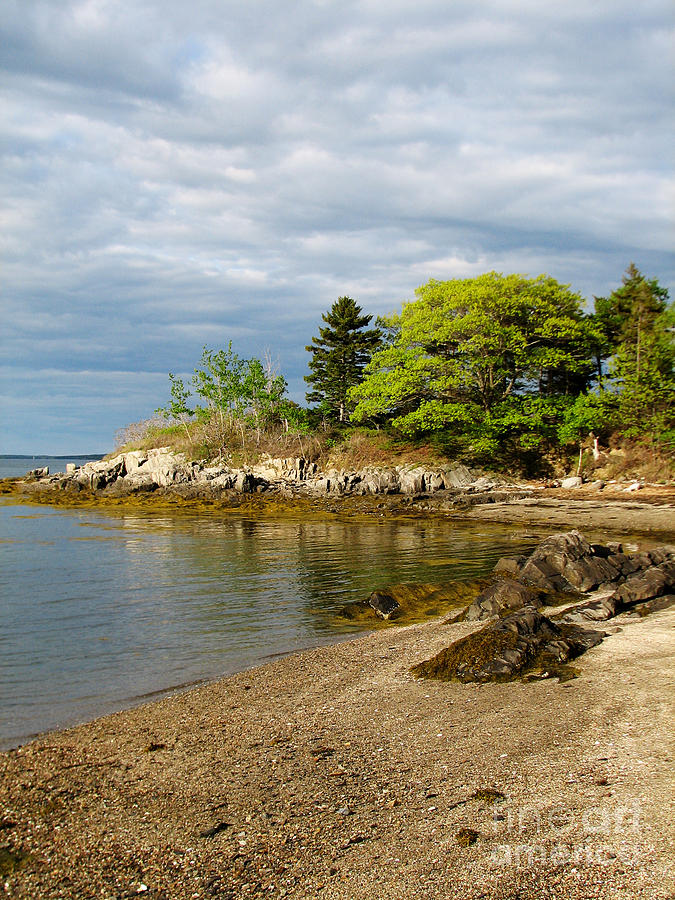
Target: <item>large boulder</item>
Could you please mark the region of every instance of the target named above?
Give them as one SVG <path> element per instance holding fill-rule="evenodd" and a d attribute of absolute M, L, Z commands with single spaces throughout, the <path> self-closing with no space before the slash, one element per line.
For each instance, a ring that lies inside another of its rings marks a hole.
<path fill-rule="evenodd" d="M 241 493 L 254 493 L 259 482 L 251 472 L 241 471 L 236 474 L 233 486 L 235 490 Z"/>
<path fill-rule="evenodd" d="M 615 596 L 623 608 L 630 607 L 640 602 L 654 599 L 670 593 L 675 587 L 675 561 L 669 561 L 629 577 L 617 591 Z"/>
<path fill-rule="evenodd" d="M 91 488 L 93 490 L 101 490 L 126 474 L 125 455 L 119 455 L 110 459 L 87 462 L 74 473 L 72 479 L 83 487 Z"/>
<path fill-rule="evenodd" d="M 415 676 L 451 681 L 472 682 L 505 681 L 535 674 L 539 677 L 555 674 L 565 676 L 567 672 L 561 667 L 591 647 L 601 642 L 605 634 L 573 625 L 557 624 L 529 605 L 459 640 L 430 659 L 413 667 L 412 672 Z"/>
<path fill-rule="evenodd" d="M 256 476 L 268 482 L 279 480 L 299 482 L 304 481 L 316 473 L 317 465 L 302 457 L 275 458 L 263 453 L 259 462 L 253 467 L 253 471 Z"/>
<path fill-rule="evenodd" d="M 535 550 L 519 571 L 518 577 L 523 581 L 549 591 L 577 591 L 586 592 L 602 584 L 614 582 L 621 573 L 620 569 L 613 563 L 611 557 L 605 557 L 595 554 L 592 547 L 577 530 L 555 534 L 544 540 Z"/>
<path fill-rule="evenodd" d="M 465 488 L 475 484 L 476 480 L 468 468 L 461 464 L 456 464 L 444 472 L 444 486 L 447 488 Z"/>
<path fill-rule="evenodd" d="M 148 451 L 147 460 L 142 464 L 141 469 L 144 474 L 149 472 L 158 486 L 166 486 L 176 483 L 184 483 L 192 479 L 192 468 L 186 464 L 185 457 L 181 454 L 174 454 L 169 448 L 156 448 Z"/>
<path fill-rule="evenodd" d="M 124 456 L 126 475 L 132 475 L 138 471 L 148 460 L 148 455 L 143 451 L 131 451 L 123 455 Z"/>
<path fill-rule="evenodd" d="M 425 490 L 425 470 L 420 467 L 413 468 L 399 467 L 399 480 L 401 493 L 406 494 L 422 494 Z"/>

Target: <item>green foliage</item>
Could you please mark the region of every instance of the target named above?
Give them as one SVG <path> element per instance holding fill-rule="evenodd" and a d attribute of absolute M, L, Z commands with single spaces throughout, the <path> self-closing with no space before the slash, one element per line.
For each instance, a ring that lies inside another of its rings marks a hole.
<path fill-rule="evenodd" d="M 409 449 L 473 460 L 492 468 L 536 469 L 549 452 L 584 443 L 590 434 L 604 441 L 617 434 L 633 446 L 647 446 L 655 460 L 675 450 L 675 312 L 665 289 L 630 265 L 619 288 L 606 298 L 597 298 L 594 315 L 584 314 L 581 297 L 545 274 L 535 278 L 491 272 L 476 278 L 428 282 L 416 291 L 416 300 L 403 305 L 400 313 L 377 319 L 375 329 L 367 329 L 371 320 L 350 297 L 340 297 L 322 317 L 325 326 L 306 348 L 311 353 L 308 400 L 316 405 L 308 410 L 287 399 L 287 383 L 268 360 L 239 358 L 230 344 L 218 351 L 205 347 L 190 386 L 170 372 L 170 401 L 158 411 L 169 425 L 148 427 L 144 441 L 178 441 L 177 428 L 193 454 L 231 453 L 237 441 L 244 456 L 266 446 L 298 447 L 303 456 L 309 447 L 321 447 L 346 457 L 389 460 L 397 441 Z M 349 421 L 376 427 L 360 449 L 349 442 L 359 433 Z M 373 447 L 386 435 L 387 447 Z M 191 389 L 200 403 L 193 403 Z"/>
<path fill-rule="evenodd" d="M 298 434 L 309 434 L 312 430 L 312 425 L 310 419 L 309 411 L 286 398 L 281 403 L 279 407 L 279 418 L 284 427 L 287 432 Z"/>
<path fill-rule="evenodd" d="M 418 300 L 404 305 L 400 314 L 386 320 L 393 338 L 368 364 L 364 380 L 349 392 L 354 404 L 353 421 L 387 420 L 407 435 L 444 429 L 462 438 L 474 456 L 488 457 L 506 444 L 513 449 L 534 450 L 555 437 L 555 427 L 565 405 L 560 398 L 571 400 L 587 384 L 594 370 L 594 349 L 600 339 L 597 327 L 582 311 L 582 298 L 553 279 L 543 275 L 535 279 L 492 272 L 476 278 L 440 282 L 432 280 L 416 291 Z"/>
<path fill-rule="evenodd" d="M 595 313 L 594 318 L 600 329 L 604 345 L 611 351 L 624 344 L 637 344 L 640 330 L 644 330 L 644 326 L 666 311 L 668 304 L 668 290 L 659 286 L 657 279 L 646 279 L 632 262 L 622 279 L 622 286 L 614 291 L 608 298 L 595 298 Z"/>
<path fill-rule="evenodd" d="M 244 412 L 245 384 L 247 361 L 239 357 L 232 349 L 232 342 L 229 342 L 226 349 L 215 351 L 204 346 L 201 359 L 202 368 L 194 370 L 193 385 L 197 394 L 206 402 L 206 409 L 217 414 L 223 428 L 227 417 L 231 423 L 233 418 L 238 417 Z"/>
<path fill-rule="evenodd" d="M 281 401 L 287 389 L 287 383 L 284 377 L 273 372 L 270 366 L 265 367 L 260 360 L 254 358 L 247 361 L 245 375 L 242 386 L 242 399 L 248 408 L 248 421 L 258 429 L 268 426 L 278 420 L 281 413 Z"/>
<path fill-rule="evenodd" d="M 654 443 L 668 442 L 675 426 L 675 380 L 673 369 L 675 358 L 675 309 L 668 302 L 668 292 L 654 279 L 646 279 L 632 263 L 622 279 L 622 285 L 607 298 L 596 298 L 596 320 L 602 328 L 605 344 L 613 354 L 609 362 L 606 404 L 611 406 L 617 431 L 625 437 L 636 439 L 642 438 Z"/>
<path fill-rule="evenodd" d="M 582 442 L 592 433 L 598 438 L 602 437 L 606 438 L 615 430 L 617 419 L 617 409 L 616 396 L 606 391 L 601 390 L 579 395 L 567 408 L 557 431 L 558 438 L 563 447 Z"/>
<path fill-rule="evenodd" d="M 362 314 L 361 308 L 350 297 L 342 296 L 336 301 L 328 312 L 321 316 L 327 327 L 320 327 L 319 333 L 305 349 L 313 355 L 308 365 L 312 373 L 304 378 L 313 388 L 306 396 L 308 402 L 318 403 L 323 414 L 329 419 L 345 422 L 349 419 L 348 393 L 350 388 L 359 383 L 366 363 L 381 341 L 380 329 L 366 329 L 373 316 Z"/>
<path fill-rule="evenodd" d="M 183 381 L 170 372 L 169 374 L 171 399 L 167 406 L 158 408 L 155 412 L 167 419 L 179 421 L 184 429 L 190 443 L 192 442 L 188 426 L 189 419 L 193 416 L 195 411 L 187 405 L 190 397 L 190 391 L 185 386 Z"/>
<path fill-rule="evenodd" d="M 192 384 L 195 392 L 204 403 L 193 408 L 187 405 L 192 394 L 182 380 L 170 373 L 171 401 L 157 411 L 165 418 L 182 424 L 192 448 L 193 444 L 189 421 L 195 416 L 197 425 L 217 429 L 216 441 L 219 447 L 224 447 L 227 438 L 236 427 L 241 435 L 243 427 L 254 427 L 259 439 L 263 429 L 285 421 L 288 429 L 288 418 L 297 419 L 295 412 L 289 412 L 289 402 L 284 396 L 288 385 L 283 376 L 275 372 L 269 360 L 243 359 L 235 353 L 230 342 L 226 348 L 216 351 L 204 346 L 201 359 L 201 367 L 195 369 Z"/>

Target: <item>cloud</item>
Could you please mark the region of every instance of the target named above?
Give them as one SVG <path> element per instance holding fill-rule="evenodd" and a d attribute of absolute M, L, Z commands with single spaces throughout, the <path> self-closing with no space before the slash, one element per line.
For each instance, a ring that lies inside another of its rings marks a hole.
<path fill-rule="evenodd" d="M 59 421 L 76 421 L 67 451 L 110 445 L 114 430 L 164 401 L 157 393 L 167 370 L 192 371 L 204 345 L 217 346 L 231 339 L 241 356 L 271 350 L 301 400 L 308 344 L 324 312 L 339 294 L 348 293 L 374 314 L 397 308 L 428 277 L 463 277 L 492 269 L 551 274 L 589 298 L 616 287 L 629 260 L 672 289 L 672 82 L 668 61 L 674 26 L 666 0 L 541 3 L 532 0 L 420 1 L 300 0 L 291 7 L 267 0 L 252 5 L 228 0 L 6 0 L 0 11 L 0 37 L 4 48 L 0 242 L 3 266 L 1 362 L 12 389 L 5 391 L 3 450 L 49 449 Z"/>

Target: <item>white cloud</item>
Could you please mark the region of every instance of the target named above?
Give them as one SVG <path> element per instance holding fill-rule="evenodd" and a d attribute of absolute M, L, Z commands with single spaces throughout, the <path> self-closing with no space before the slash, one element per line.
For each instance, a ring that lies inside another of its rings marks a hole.
<path fill-rule="evenodd" d="M 203 344 L 233 339 L 241 356 L 272 349 L 301 400 L 305 345 L 318 326 L 319 316 L 339 294 L 348 293 L 376 314 L 394 309 L 429 277 L 464 277 L 492 269 L 551 274 L 588 296 L 612 290 L 630 259 L 664 284 L 673 286 L 672 84 L 668 56 L 674 28 L 667 0 L 542 3 L 531 0 L 418 1 L 301 0 L 292 8 L 267 0 L 251 7 L 231 0 L 142 0 L 6 0 L 0 9 L 0 35 L 5 51 L 1 229 L 3 326 L 2 359 L 17 370 L 26 411 L 37 394 L 91 413 L 91 390 L 103 390 L 95 412 L 102 436 L 123 424 L 125 379 L 69 380 L 64 372 L 145 370 L 154 373 L 194 368 Z M 136 418 L 143 389 L 150 409 L 159 404 L 157 382 L 143 376 L 128 394 L 128 418 Z M 26 423 L 26 434 L 38 434 L 44 417 Z M 51 369 L 40 384 L 24 374 Z M 5 449 L 17 449 L 8 431 Z"/>

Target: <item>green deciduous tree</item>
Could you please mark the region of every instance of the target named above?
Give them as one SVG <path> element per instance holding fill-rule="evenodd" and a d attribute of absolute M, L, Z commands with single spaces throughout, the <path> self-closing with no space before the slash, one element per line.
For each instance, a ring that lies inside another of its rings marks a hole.
<path fill-rule="evenodd" d="M 187 436 L 189 442 L 192 446 L 192 440 L 188 426 L 188 423 L 194 414 L 195 410 L 188 406 L 188 401 L 191 395 L 190 391 L 185 385 L 183 381 L 172 373 L 169 373 L 171 401 L 164 407 L 157 408 L 156 412 L 167 419 L 177 421 L 182 424 Z"/>
<path fill-rule="evenodd" d="M 312 373 L 304 378 L 313 388 L 306 396 L 308 402 L 319 403 L 326 416 L 341 422 L 349 421 L 348 393 L 350 388 L 359 383 L 365 366 L 373 352 L 379 345 L 381 338 L 380 329 L 366 329 L 373 316 L 362 314 L 362 310 L 353 299 L 343 296 L 336 301 L 328 312 L 321 316 L 327 327 L 320 327 L 319 333 L 305 349 L 313 355 L 308 365 Z"/>
<path fill-rule="evenodd" d="M 243 398 L 247 406 L 249 420 L 257 430 L 259 435 L 261 429 L 271 424 L 280 416 L 283 397 L 287 388 L 287 382 L 283 376 L 275 372 L 268 359 L 265 364 L 255 357 L 247 361 L 245 377 L 243 383 Z"/>
<path fill-rule="evenodd" d="M 384 417 L 405 434 L 442 430 L 464 438 L 482 455 L 490 454 L 506 441 L 519 443 L 522 449 L 532 449 L 553 436 L 565 402 L 572 402 L 594 372 L 594 349 L 600 338 L 593 323 L 583 314 L 581 297 L 546 275 L 533 279 L 520 275 L 503 275 L 493 272 L 474 278 L 441 282 L 433 280 L 416 290 L 417 300 L 404 305 L 400 314 L 386 319 L 394 340 L 371 359 L 362 382 L 351 390 L 355 422 Z"/>
<path fill-rule="evenodd" d="M 193 382 L 196 393 L 204 400 L 206 405 L 197 410 L 203 419 L 216 415 L 219 426 L 221 444 L 225 439 L 226 427 L 231 427 L 234 419 L 242 415 L 245 404 L 245 390 L 244 383 L 246 375 L 247 361 L 239 357 L 232 349 L 232 342 L 229 342 L 226 349 L 215 351 L 204 346 L 201 359 L 202 368 L 195 368 Z"/>

